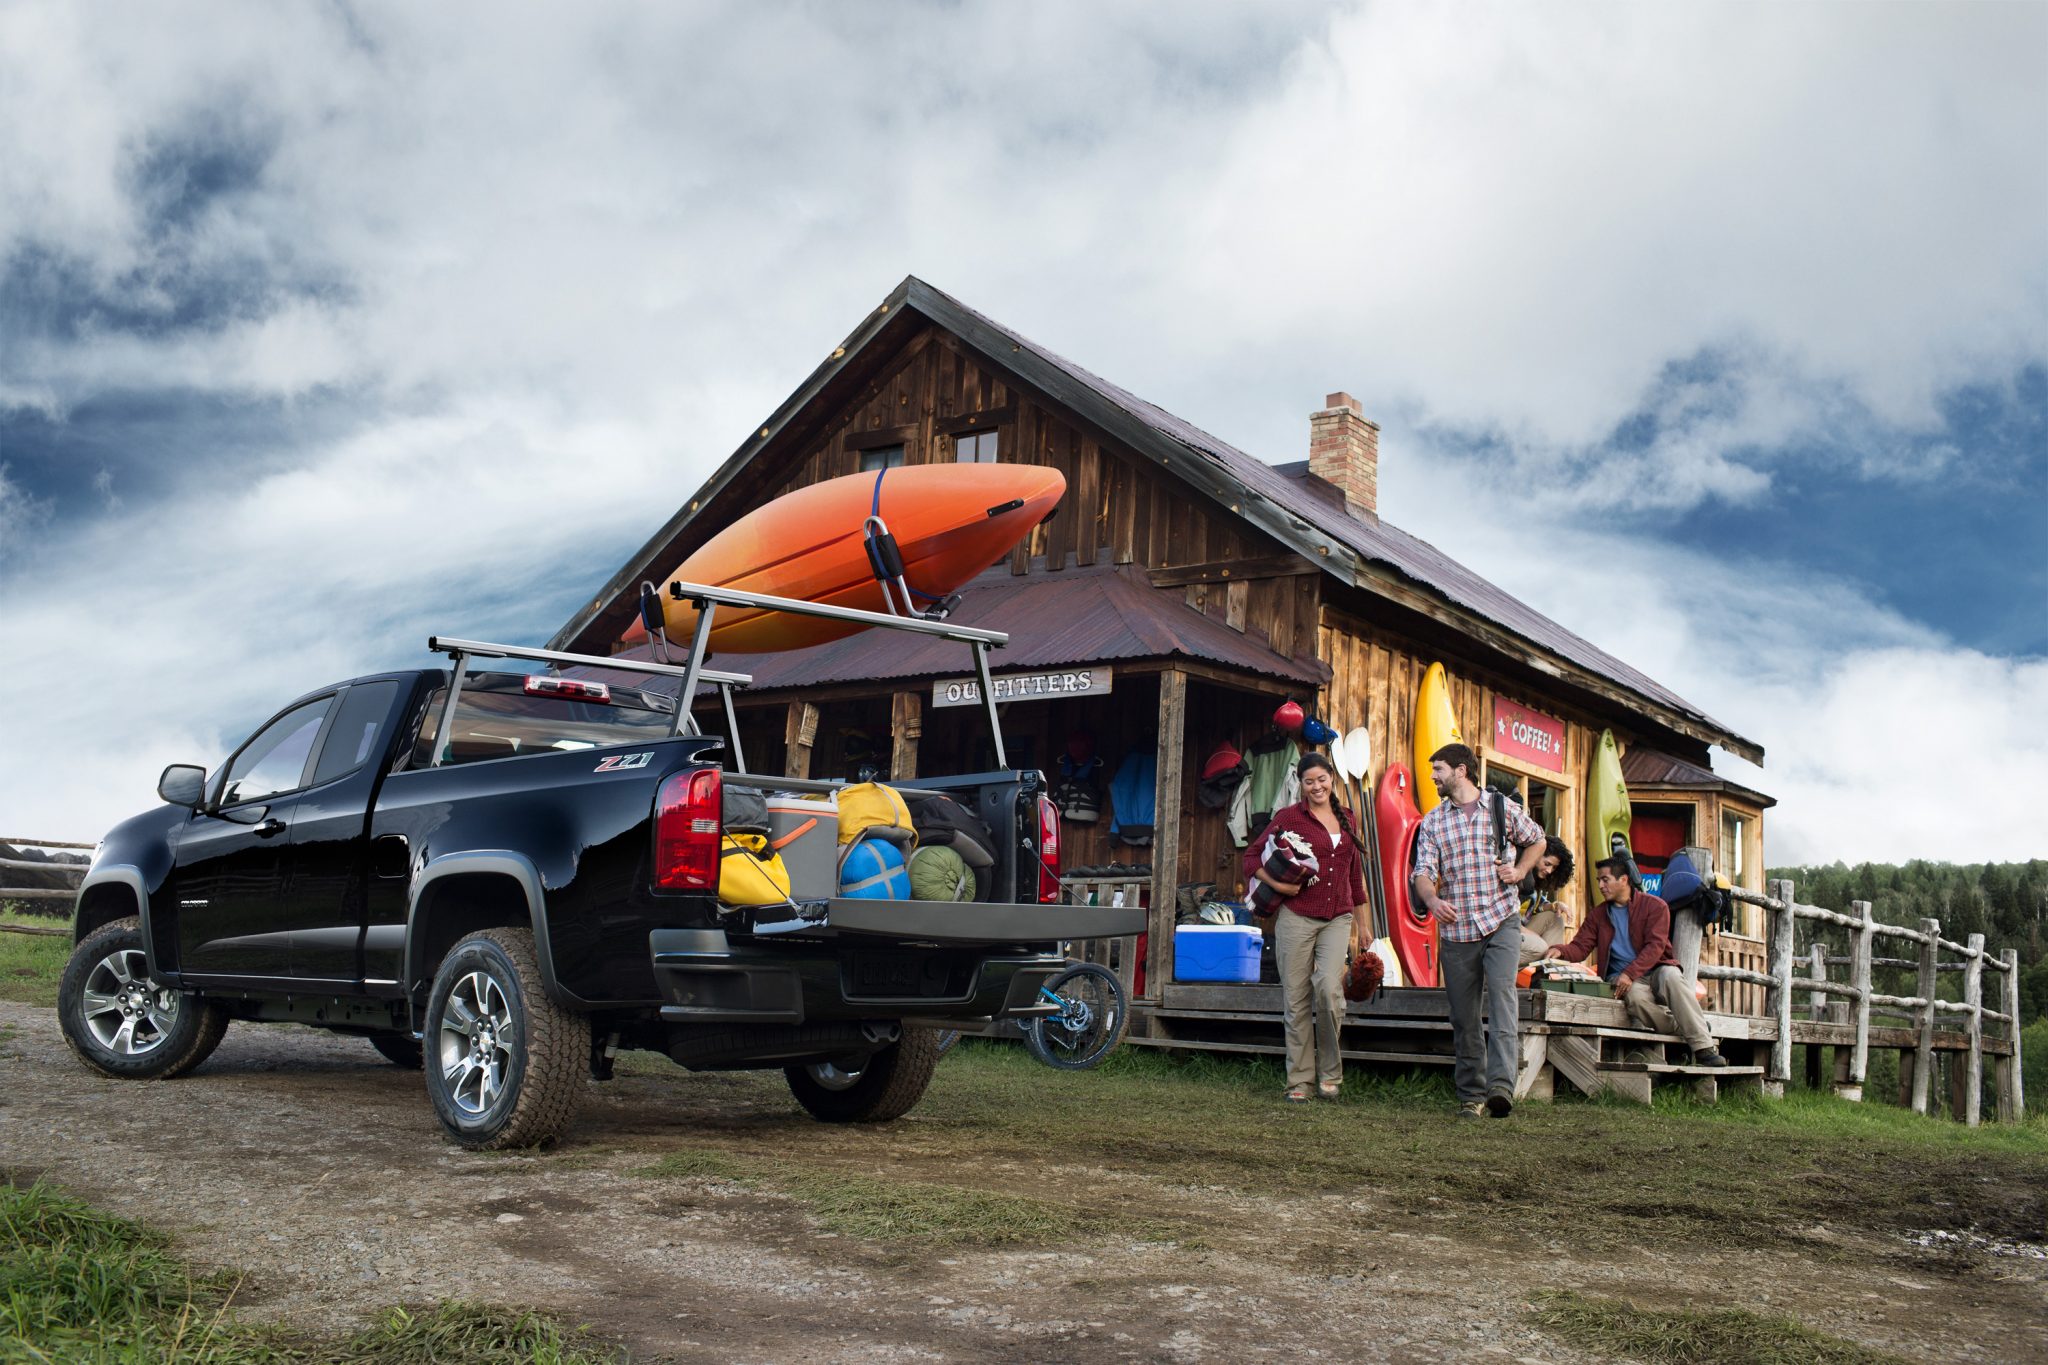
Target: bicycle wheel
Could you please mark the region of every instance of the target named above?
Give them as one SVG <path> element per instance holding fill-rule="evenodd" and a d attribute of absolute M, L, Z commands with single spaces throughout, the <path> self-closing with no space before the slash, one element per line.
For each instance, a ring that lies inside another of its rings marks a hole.
<path fill-rule="evenodd" d="M 1031 1020 L 1024 1029 L 1026 1042 L 1034 1056 L 1053 1068 L 1076 1070 L 1093 1068 L 1122 1040 L 1128 1024 L 1127 995 L 1118 977 L 1102 965 L 1078 963 L 1053 978 L 1044 989 L 1059 999 L 1060 1013 Z"/>

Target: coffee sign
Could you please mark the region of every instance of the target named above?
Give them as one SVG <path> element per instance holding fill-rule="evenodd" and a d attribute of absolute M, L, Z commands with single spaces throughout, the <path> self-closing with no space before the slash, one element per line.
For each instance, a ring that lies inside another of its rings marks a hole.
<path fill-rule="evenodd" d="M 1536 712 L 1504 698 L 1494 698 L 1491 748 L 1497 753 L 1561 774 L 1565 766 L 1565 732 L 1562 720 Z"/>

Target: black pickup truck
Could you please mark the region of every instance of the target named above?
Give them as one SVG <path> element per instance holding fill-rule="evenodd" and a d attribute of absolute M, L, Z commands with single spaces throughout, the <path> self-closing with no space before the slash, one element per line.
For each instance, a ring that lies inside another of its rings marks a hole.
<path fill-rule="evenodd" d="M 364 676 L 299 698 L 262 726 L 215 771 L 173 765 L 158 785 L 166 805 L 116 826 L 101 843 L 76 903 L 73 954 L 59 990 L 62 1029 L 81 1060 L 113 1077 L 175 1077 L 205 1060 L 231 1020 L 287 1021 L 362 1035 L 393 1063 L 423 1068 L 432 1105 L 452 1139 L 474 1149 L 544 1143 L 565 1129 L 588 1077 L 606 1078 L 618 1048 L 660 1050 L 691 1070 L 782 1069 L 802 1106 L 826 1121 L 881 1121 L 902 1115 L 922 1097 L 938 1057 L 936 1031 L 1046 1014 L 1038 986 L 1065 965 L 1060 941 L 1136 932 L 1138 912 L 1058 904 L 1055 821 L 1038 772 L 1002 771 L 916 781 L 916 792 L 943 792 L 982 817 L 998 848 L 985 893 L 973 902 L 793 897 L 784 905 L 735 909 L 718 901 L 724 784 L 822 794 L 834 785 L 738 772 L 667 693 L 587 680 L 612 661 L 437 641 L 456 667 Z M 469 672 L 469 657 L 548 659 L 552 673 Z M 694 698 L 703 679 L 701 640 L 675 694 Z"/>

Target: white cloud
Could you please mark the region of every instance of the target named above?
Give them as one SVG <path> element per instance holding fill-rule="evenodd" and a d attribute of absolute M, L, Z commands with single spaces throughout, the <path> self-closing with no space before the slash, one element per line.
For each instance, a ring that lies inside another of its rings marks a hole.
<path fill-rule="evenodd" d="M 1429 453 L 1438 436 L 1493 439 L 1486 477 L 1537 496 L 1495 510 L 1545 544 L 1576 545 L 1592 491 L 1667 508 L 1766 497 L 1778 470 L 1741 452 L 1798 442 L 1868 478 L 1944 478 L 1958 458 L 1914 456 L 1939 392 L 2048 358 L 2048 175 L 2039 158 L 2048 9 L 2025 7 L 983 5 L 738 5 L 139 8 L 109 25 L 58 3 L 0 8 L 0 281 L 25 247 L 52 253 L 58 290 L 164 320 L 183 302 L 220 305 L 207 327 L 120 327 L 109 309 L 46 328 L 0 317 L 0 402 L 59 418 L 104 395 L 169 390 L 285 407 L 274 441 L 240 468 L 224 457 L 171 475 L 153 499 L 117 463 L 80 519 L 38 524 L 37 555 L 4 557 L 0 627 L 14 665 L 28 642 L 63 640 L 91 666 L 92 689 L 58 699 L 0 669 L 0 824 L 60 818 L 78 834 L 144 801 L 161 760 L 208 757 L 296 690 L 413 657 L 428 629 L 544 637 L 908 271 L 1270 460 L 1299 457 L 1306 411 L 1346 387 L 1387 423 L 1384 505 L 1406 524 L 1598 640 L 1612 591 L 1562 562 L 1541 576 L 1446 510 L 1480 495 Z M 1725 565 L 1661 556 L 1639 572 L 1658 613 L 1608 646 L 1769 745 L 1784 839 L 1863 840 L 1838 784 L 1857 775 L 1812 740 L 1853 726 L 1874 668 L 1952 677 L 1988 713 L 2040 699 L 2034 666 L 1978 659 L 1876 608 L 1856 584 L 1810 585 L 1784 562 Z M 182 216 L 150 213 L 137 176 L 184 143 L 235 150 L 253 179 Z M 19 461 L 0 480 L 0 557 L 46 509 Z M 1914 791 L 1927 841 L 1902 857 L 1964 839 L 1954 802 Z M 1664 421 L 1646 449 L 1615 454 L 1600 443 L 1647 398 Z M 290 405 L 344 397 L 355 424 L 301 433 Z M 1710 379 L 1671 377 L 1706 356 Z M 1729 662 L 1764 641 L 1764 666 Z"/>

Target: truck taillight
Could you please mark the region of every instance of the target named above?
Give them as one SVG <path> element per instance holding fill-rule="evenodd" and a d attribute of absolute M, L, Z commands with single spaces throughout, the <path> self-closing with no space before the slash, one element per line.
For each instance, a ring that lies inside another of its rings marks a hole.
<path fill-rule="evenodd" d="M 720 872 L 722 783 L 718 769 L 707 768 L 672 775 L 661 784 L 655 807 L 655 886 L 667 890 L 716 890 Z"/>
<path fill-rule="evenodd" d="M 1039 833 L 1038 899 L 1040 903 L 1056 903 L 1060 900 L 1061 886 L 1058 874 L 1060 867 L 1060 839 L 1058 813 L 1054 803 L 1045 795 L 1037 797 Z"/>
<path fill-rule="evenodd" d="M 541 696 L 606 704 L 611 702 L 609 687 L 604 683 L 536 675 L 529 675 L 524 681 L 524 693 L 530 696 Z"/>

